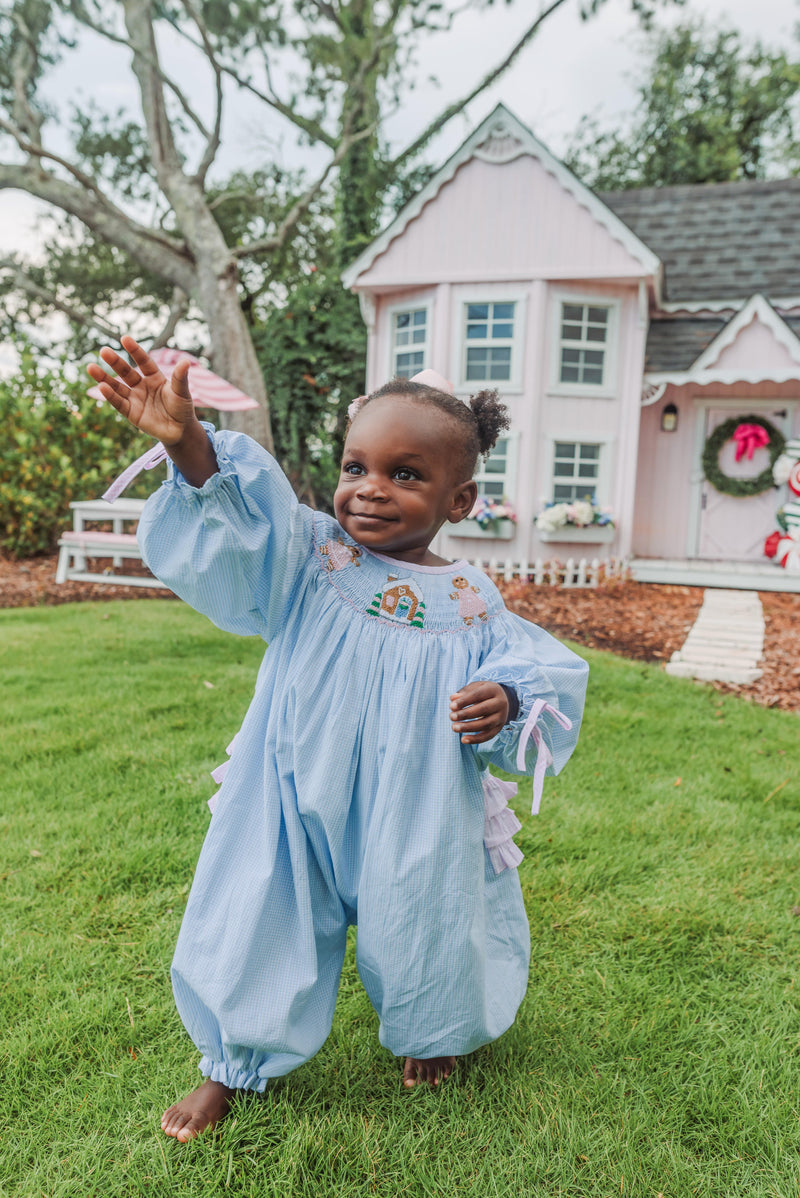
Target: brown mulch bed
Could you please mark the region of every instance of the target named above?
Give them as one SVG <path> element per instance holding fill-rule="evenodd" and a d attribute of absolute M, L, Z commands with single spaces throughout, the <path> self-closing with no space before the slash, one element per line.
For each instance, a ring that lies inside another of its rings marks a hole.
<path fill-rule="evenodd" d="M 138 598 L 176 598 L 170 591 L 156 587 L 116 586 L 112 583 L 89 583 L 69 581 L 56 585 L 55 578 L 58 554 L 16 561 L 0 556 L 0 608 L 52 605 L 91 600 L 133 599 Z M 142 563 L 127 560 L 124 567 L 124 574 L 152 577 Z M 93 568 L 101 572 L 105 569 L 113 573 L 111 560 L 94 559 Z"/>
<path fill-rule="evenodd" d="M 593 589 L 565 589 L 512 582 L 499 584 L 509 607 L 555 634 L 589 647 L 609 650 L 631 659 L 665 663 L 681 645 L 701 608 L 703 588 L 635 583 L 631 581 L 608 581 Z M 763 705 L 800 712 L 800 594 L 761 592 L 766 625 L 765 650 L 762 678 L 747 687 L 715 683 L 717 690 L 737 693 Z M 74 582 L 55 585 L 56 554 L 17 562 L 0 557 L 0 608 L 48 605 L 91 600 L 173 598 L 170 592 L 161 589 Z M 128 562 L 125 571 L 147 575 L 145 567 Z"/>
<path fill-rule="evenodd" d="M 626 582 L 609 581 L 594 589 L 572 590 L 533 586 L 516 582 L 500 584 L 508 607 L 557 635 L 589 647 L 610 650 L 630 659 L 667 662 L 674 651 L 680 648 L 702 605 L 703 588 Z M 765 618 L 764 658 L 761 663 L 762 677 L 748 687 L 722 683 L 713 684 L 718 691 L 738 694 L 762 705 L 800 712 L 800 594 L 759 592 Z"/>

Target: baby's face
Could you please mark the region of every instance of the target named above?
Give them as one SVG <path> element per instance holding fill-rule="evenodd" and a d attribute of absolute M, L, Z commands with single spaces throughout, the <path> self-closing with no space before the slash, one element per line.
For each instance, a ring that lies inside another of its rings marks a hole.
<path fill-rule="evenodd" d="M 344 448 L 340 479 L 334 498 L 336 518 L 353 540 L 371 550 L 411 562 L 422 562 L 433 537 L 452 514 L 455 494 L 461 485 L 454 480 L 454 463 L 458 457 L 458 433 L 454 421 L 431 406 L 414 402 L 405 396 L 385 396 L 375 400 L 358 413 L 349 430 Z"/>

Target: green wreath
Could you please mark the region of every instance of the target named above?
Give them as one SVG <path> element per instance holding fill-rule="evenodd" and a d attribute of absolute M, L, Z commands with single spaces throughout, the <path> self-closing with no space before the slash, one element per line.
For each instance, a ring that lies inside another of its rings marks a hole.
<path fill-rule="evenodd" d="M 772 470 L 773 465 L 785 448 L 785 438 L 770 421 L 755 415 L 748 415 L 729 419 L 718 426 L 708 437 L 703 450 L 702 461 L 705 479 L 719 492 L 736 497 L 745 497 L 759 494 L 775 486 Z M 719 454 L 726 442 L 732 438 L 737 428 L 744 423 L 751 423 L 763 427 L 770 437 L 767 447 L 770 455 L 770 464 L 760 475 L 750 478 L 736 478 L 726 475 L 719 467 Z"/>

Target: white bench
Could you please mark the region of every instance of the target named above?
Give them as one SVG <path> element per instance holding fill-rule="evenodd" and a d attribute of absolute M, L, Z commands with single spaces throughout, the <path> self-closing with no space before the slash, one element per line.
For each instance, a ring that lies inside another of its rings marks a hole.
<path fill-rule="evenodd" d="M 58 541 L 59 553 L 55 582 L 60 584 L 69 581 L 78 581 L 168 589 L 152 576 L 95 572 L 88 570 L 87 558 L 112 558 L 114 565 L 120 565 L 124 559 L 141 560 L 141 553 L 135 535 L 115 532 L 99 532 L 82 529 L 65 531 Z"/>

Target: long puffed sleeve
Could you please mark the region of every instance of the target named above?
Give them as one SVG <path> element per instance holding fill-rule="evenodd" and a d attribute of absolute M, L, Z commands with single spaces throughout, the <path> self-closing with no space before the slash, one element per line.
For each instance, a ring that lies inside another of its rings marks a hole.
<path fill-rule="evenodd" d="M 256 442 L 244 434 L 228 431 L 216 432 L 208 425 L 204 426 L 214 446 L 220 470 L 200 488 L 192 487 L 173 466 L 166 482 L 147 500 L 137 531 L 144 561 L 156 576 L 195 609 L 208 616 L 219 628 L 242 635 L 259 635 L 269 641 L 281 627 L 295 588 L 312 551 L 312 511 L 300 504 L 276 461 Z"/>
<path fill-rule="evenodd" d="M 570 756 L 576 744 L 582 717 L 588 673 L 587 663 L 537 626 L 509 613 L 502 620 L 502 634 L 469 681 L 492 681 L 514 687 L 520 706 L 515 720 L 507 725 L 491 740 L 474 746 L 482 769 L 492 764 L 510 773 L 533 775 L 534 779 L 534 812 L 537 808 L 544 773 L 558 773 Z"/>

